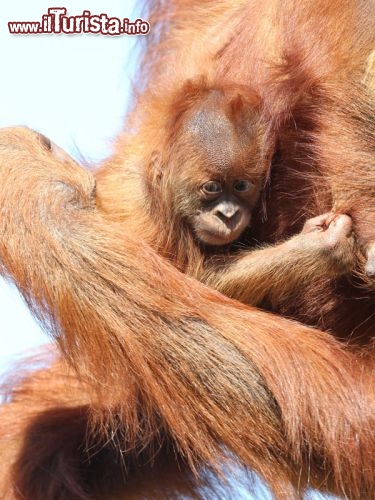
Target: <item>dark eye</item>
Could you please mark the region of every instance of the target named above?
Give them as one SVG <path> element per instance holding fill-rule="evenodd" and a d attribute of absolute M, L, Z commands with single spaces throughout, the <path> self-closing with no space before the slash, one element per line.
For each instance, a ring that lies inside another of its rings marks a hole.
<path fill-rule="evenodd" d="M 206 194 L 212 195 L 213 194 L 218 194 L 222 192 L 222 186 L 220 182 L 216 181 L 209 181 L 202 185 L 202 191 Z"/>
<path fill-rule="evenodd" d="M 238 192 L 245 192 L 249 190 L 253 185 L 250 181 L 246 180 L 238 180 L 240 181 L 236 181 L 234 185 L 234 189 Z"/>

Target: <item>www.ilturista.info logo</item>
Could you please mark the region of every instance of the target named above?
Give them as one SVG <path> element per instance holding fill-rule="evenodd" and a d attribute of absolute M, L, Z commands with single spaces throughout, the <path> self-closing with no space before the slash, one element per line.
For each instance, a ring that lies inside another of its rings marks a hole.
<path fill-rule="evenodd" d="M 27 35 L 28 34 L 79 34 L 86 33 L 108 35 L 112 36 L 121 35 L 147 35 L 150 30 L 150 23 L 141 19 L 137 19 L 132 23 L 128 18 L 120 19 L 116 17 L 110 17 L 106 14 L 92 15 L 90 11 L 84 10 L 81 16 L 66 16 L 67 9 L 63 7 L 53 7 L 48 9 L 48 14 L 42 15 L 42 22 L 18 21 L 12 22 L 8 22 L 8 29 L 11 34 Z"/>

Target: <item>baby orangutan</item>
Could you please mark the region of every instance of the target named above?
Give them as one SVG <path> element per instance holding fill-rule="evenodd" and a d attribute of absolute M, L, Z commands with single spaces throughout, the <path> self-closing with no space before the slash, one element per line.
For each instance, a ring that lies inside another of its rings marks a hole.
<path fill-rule="evenodd" d="M 228 296 L 249 304 L 256 305 L 267 299 L 274 303 L 277 297 L 319 276 L 335 277 L 350 271 L 353 259 L 353 240 L 351 236 L 352 221 L 347 215 L 328 213 L 309 220 L 300 234 L 283 243 L 234 255 L 234 247 L 248 245 L 244 234 L 251 224 L 252 213 L 268 177 L 275 141 L 262 122 L 261 100 L 244 88 L 233 86 L 202 87 L 189 82 L 184 86 L 180 100 L 173 100 L 174 117 L 169 124 L 170 129 L 168 155 L 163 160 L 163 168 L 159 167 L 156 174 L 151 171 L 153 181 L 147 183 L 148 190 L 147 199 L 165 201 L 168 205 L 167 225 L 174 231 L 174 236 L 169 236 L 169 241 L 173 241 L 180 236 L 185 243 L 177 248 L 170 248 L 168 254 L 170 258 L 190 249 L 183 262 L 190 256 L 187 272 Z M 154 208 L 150 213 L 158 213 Z"/>

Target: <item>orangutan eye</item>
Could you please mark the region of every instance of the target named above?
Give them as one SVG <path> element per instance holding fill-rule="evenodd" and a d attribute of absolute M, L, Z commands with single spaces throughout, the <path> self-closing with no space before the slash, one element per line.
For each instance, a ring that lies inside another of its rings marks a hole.
<path fill-rule="evenodd" d="M 202 188 L 201 188 L 204 193 L 210 195 L 214 194 L 218 194 L 222 192 L 222 186 L 220 182 L 216 181 L 209 181 L 204 184 L 203 184 Z"/>
<path fill-rule="evenodd" d="M 235 182 L 234 186 L 234 190 L 238 192 L 245 192 L 249 190 L 253 185 L 249 180 L 239 180 Z"/>

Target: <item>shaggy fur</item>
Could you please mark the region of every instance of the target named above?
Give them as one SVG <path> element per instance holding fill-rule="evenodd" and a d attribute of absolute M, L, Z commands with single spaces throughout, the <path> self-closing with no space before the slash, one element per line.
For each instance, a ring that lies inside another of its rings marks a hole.
<path fill-rule="evenodd" d="M 241 464 L 261 474 L 279 499 L 298 498 L 310 484 L 354 499 L 371 498 L 375 490 L 374 394 L 372 385 L 373 281 L 371 277 L 375 180 L 371 84 L 371 53 L 375 44 L 375 10 L 373 2 L 343 1 L 177 1 L 153 2 L 149 17 L 154 29 L 143 63 L 146 78 L 127 128 L 118 140 L 114 154 L 93 177 L 35 133 L 21 128 L 0 132 L 0 262 L 2 274 L 15 281 L 34 313 L 57 340 L 60 350 L 74 372 L 62 360 L 16 384 L 1 412 L 1 489 L 6 499 L 176 498 L 180 493 L 203 498 L 202 487 L 215 489 L 207 476 L 221 477 L 229 463 Z M 361 258 L 351 282 L 322 277 L 267 307 L 330 331 L 322 331 L 236 302 L 196 281 L 204 255 L 183 223 L 169 217 L 168 196 L 150 197 L 147 179 L 162 167 L 168 169 L 171 106 L 183 83 L 201 76 L 210 86 L 222 81 L 248 86 L 260 96 L 263 120 L 275 151 L 267 189 L 247 241 L 278 242 L 298 232 L 307 218 L 331 210 L 351 215 Z"/>

